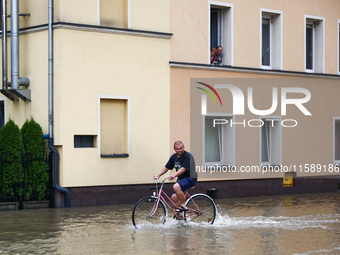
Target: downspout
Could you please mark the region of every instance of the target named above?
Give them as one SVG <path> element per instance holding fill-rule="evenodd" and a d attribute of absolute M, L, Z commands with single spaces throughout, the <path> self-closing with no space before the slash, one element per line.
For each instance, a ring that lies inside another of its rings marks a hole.
<path fill-rule="evenodd" d="M 2 0 L 2 11 L 3 9 L 2 18 L 2 73 L 3 77 L 2 86 L 3 90 L 6 90 L 7 88 L 7 7 L 6 0 Z"/>
<path fill-rule="evenodd" d="M 48 105 L 48 113 L 49 129 L 48 148 L 52 151 L 53 155 L 53 167 L 54 173 L 53 177 L 54 177 L 53 183 L 56 190 L 64 194 L 64 202 L 66 208 L 70 208 L 70 193 L 68 189 L 60 186 L 59 183 L 59 154 L 57 150 L 54 145 L 53 132 L 53 26 L 52 28 L 53 20 L 53 0 L 48 0 Z"/>
<path fill-rule="evenodd" d="M 18 89 L 19 87 L 19 22 L 18 7 L 19 3 L 18 0 L 11 0 L 11 89 Z"/>

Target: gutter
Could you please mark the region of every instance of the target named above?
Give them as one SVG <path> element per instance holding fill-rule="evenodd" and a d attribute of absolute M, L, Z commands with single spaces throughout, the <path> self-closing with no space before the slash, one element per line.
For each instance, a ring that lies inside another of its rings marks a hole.
<path fill-rule="evenodd" d="M 70 193 L 68 189 L 60 186 L 59 183 L 59 154 L 57 150 L 54 145 L 53 132 L 53 30 L 52 26 L 53 20 L 53 0 L 48 0 L 48 116 L 49 126 L 48 145 L 49 149 L 53 152 L 53 166 L 54 176 L 53 180 L 54 188 L 58 191 L 64 194 L 64 203 L 66 208 L 70 208 Z"/>

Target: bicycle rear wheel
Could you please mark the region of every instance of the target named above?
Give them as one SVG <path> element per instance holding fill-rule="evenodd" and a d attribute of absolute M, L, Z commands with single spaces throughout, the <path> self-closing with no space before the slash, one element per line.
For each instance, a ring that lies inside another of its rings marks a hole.
<path fill-rule="evenodd" d="M 187 220 L 188 220 L 199 223 L 206 223 L 213 224 L 215 220 L 217 211 L 217 208 L 214 201 L 208 196 L 204 194 L 195 194 L 186 201 L 186 205 L 188 209 L 185 216 Z"/>
<path fill-rule="evenodd" d="M 166 208 L 163 202 L 163 201 L 160 200 L 158 206 L 156 205 L 157 201 L 157 199 L 153 197 L 149 196 L 151 197 L 147 197 L 143 198 L 137 202 L 133 210 L 132 215 L 132 221 L 135 228 L 139 228 L 146 225 L 151 224 L 155 225 L 156 224 L 164 224 L 166 220 L 167 212 Z"/>

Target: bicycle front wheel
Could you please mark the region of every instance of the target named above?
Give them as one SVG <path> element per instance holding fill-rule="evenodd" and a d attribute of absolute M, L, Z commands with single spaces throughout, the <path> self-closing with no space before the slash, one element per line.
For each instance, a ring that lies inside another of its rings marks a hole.
<path fill-rule="evenodd" d="M 132 221 L 135 228 L 140 228 L 147 225 L 152 224 L 154 225 L 159 224 L 164 224 L 166 220 L 167 211 L 163 201 L 160 200 L 158 206 L 157 205 L 157 199 L 153 197 L 145 197 L 138 201 L 135 206 L 132 213 Z"/>
<path fill-rule="evenodd" d="M 186 211 L 186 219 L 194 222 L 201 223 L 206 223 L 213 224 L 215 220 L 217 211 L 217 208 L 214 201 L 208 196 L 204 194 L 195 194 L 186 201 L 186 205 L 188 209 L 188 211 Z"/>

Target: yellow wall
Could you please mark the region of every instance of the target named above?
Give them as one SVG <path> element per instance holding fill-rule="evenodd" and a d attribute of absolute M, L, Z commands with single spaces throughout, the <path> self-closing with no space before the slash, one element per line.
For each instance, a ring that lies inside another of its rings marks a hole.
<path fill-rule="evenodd" d="M 30 79 L 30 85 L 27 89 L 31 90 L 31 94 L 32 102 L 20 100 L 11 101 L 1 94 L 0 96 L 5 99 L 6 115 L 6 121 L 9 119 L 13 119 L 20 128 L 24 122 L 33 116 L 36 121 L 43 127 L 43 132 L 48 133 L 48 128 L 47 124 L 48 120 L 48 109 L 47 105 L 48 99 L 48 74 L 47 65 L 48 61 L 47 42 L 47 33 L 39 32 L 22 35 L 20 37 L 20 60 L 19 73 L 20 77 L 26 77 Z M 7 66 L 7 78 L 9 83 L 11 79 L 11 69 L 10 46 L 10 39 L 8 39 Z M 0 50 L 0 54 L 2 54 L 2 50 Z M 20 87 L 21 89 L 25 89 L 24 87 Z M 2 69 L 2 62 L 0 65 Z"/>
<path fill-rule="evenodd" d="M 56 111 L 55 120 L 55 144 L 62 146 L 61 177 L 61 185 L 69 187 L 74 186 L 109 185 L 118 184 L 145 183 L 152 182 L 152 176 L 157 173 L 164 165 L 169 156 L 170 108 L 168 59 L 169 55 L 169 41 L 165 39 L 156 39 L 143 37 L 119 35 L 58 29 L 55 33 L 56 42 L 55 53 L 57 57 L 55 63 L 55 90 L 56 94 L 55 107 Z M 100 158 L 99 148 L 73 148 L 73 135 L 95 135 L 100 136 L 100 128 L 98 124 L 99 100 L 101 96 L 105 97 L 124 96 L 129 96 L 131 108 L 130 154 L 129 158 Z M 154 54 L 158 58 L 151 58 Z"/>
<path fill-rule="evenodd" d="M 169 2 L 172 2 L 167 0 L 163 1 L 155 0 L 131 0 L 131 29 L 150 30 L 160 32 L 172 32 L 169 29 Z"/>
<path fill-rule="evenodd" d="M 170 127 L 169 62 L 169 39 L 164 39 L 132 35 L 122 35 L 110 33 L 77 31 L 64 29 L 54 29 L 54 134 L 55 144 L 60 154 L 60 185 L 67 187 L 124 184 L 153 183 L 152 177 L 160 171 L 170 155 L 169 146 Z M 47 30 L 38 32 L 24 34 L 20 34 L 20 77 L 28 77 L 31 81 L 30 88 L 33 102 L 15 101 L 5 100 L 7 121 L 10 117 L 21 127 L 25 120 L 32 117 L 43 127 L 43 132 L 48 134 L 48 71 Z M 129 157 L 125 158 L 100 158 L 100 145 L 99 106 L 100 98 L 111 98 L 118 96 L 128 97 L 130 106 Z M 95 135 L 95 148 L 74 148 L 74 135 Z M 10 58 L 8 62 L 10 68 Z"/>
<path fill-rule="evenodd" d="M 96 25 L 141 30 L 163 32 L 170 32 L 169 25 L 169 0 L 93 0 L 54 0 L 54 22 L 65 22 L 92 25 Z M 19 17 L 20 28 L 46 24 L 48 20 L 48 1 L 42 0 L 35 0 L 33 1 L 20 1 L 19 7 L 19 11 L 23 13 L 29 13 L 30 17 Z M 10 0 L 7 2 L 7 11 L 10 15 Z"/>
<path fill-rule="evenodd" d="M 35 0 L 33 1 L 19 1 L 19 12 L 24 13 L 28 13 L 31 15 L 29 16 L 23 17 L 19 17 L 20 28 L 25 27 L 35 26 L 37 25 L 46 24 L 48 21 L 48 1 L 42 0 Z M 7 2 L 8 7 L 7 10 L 8 14 L 10 14 L 11 1 L 9 0 Z M 8 19 L 9 24 L 10 23 L 10 19 Z M 54 2 L 59 2 L 55 0 L 54 0 Z"/>
<path fill-rule="evenodd" d="M 169 39 L 161 39 L 132 35 L 122 35 L 98 32 L 89 32 L 61 29 L 54 29 L 54 140 L 60 154 L 60 185 L 68 187 L 102 185 L 151 183 L 153 177 L 164 165 L 169 155 L 170 118 L 169 73 Z M 99 25 L 125 28 L 138 29 L 149 31 L 169 32 L 169 1 L 135 1 L 119 0 L 115 1 L 95 0 L 80 1 L 54 0 L 54 22 L 65 22 L 92 25 Z M 20 77 L 28 77 L 31 81 L 30 88 L 33 102 L 11 101 L 5 98 L 7 119 L 12 118 L 21 127 L 25 120 L 32 117 L 42 125 L 44 133 L 48 133 L 48 65 L 47 30 L 20 35 Z M 100 98 L 114 98 L 118 96 L 128 98 L 129 104 L 129 158 L 100 158 L 100 136 Z M 21 28 L 47 24 L 48 2 L 41 0 L 34 1 L 20 1 L 19 12 L 30 13 L 30 17 L 19 17 Z M 93 135 L 95 139 L 94 148 L 74 148 L 74 135 Z M 10 14 L 10 0 L 7 7 Z M 121 5 L 117 10 L 115 3 Z M 10 57 L 7 64 L 10 68 Z M 10 39 L 8 45 L 10 49 Z"/>
<path fill-rule="evenodd" d="M 60 21 L 76 23 L 96 25 L 97 23 L 97 0 L 89 0 L 85 1 L 81 0 L 75 0 L 71 1 L 65 0 L 59 0 L 59 17 Z"/>

